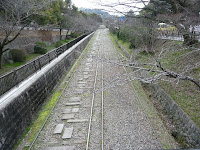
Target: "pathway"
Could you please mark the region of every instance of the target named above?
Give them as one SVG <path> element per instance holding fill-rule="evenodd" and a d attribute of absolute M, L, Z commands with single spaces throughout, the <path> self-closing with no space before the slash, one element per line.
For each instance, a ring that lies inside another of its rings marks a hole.
<path fill-rule="evenodd" d="M 131 84 L 124 68 L 116 64 L 122 62 L 122 58 L 115 49 L 112 42 L 109 38 L 107 29 L 99 29 L 95 34 L 89 46 L 83 56 L 69 83 L 51 116 L 48 123 L 42 131 L 34 146 L 34 149 L 51 150 L 85 150 L 83 149 L 97 150 L 101 149 L 110 150 L 149 149 L 160 149 L 164 148 L 160 141 L 160 138 L 165 138 L 165 136 L 161 137 L 157 135 L 153 126 L 141 107 L 139 107 L 139 99 L 131 85 Z M 175 148 L 177 144 L 171 143 L 171 148 Z"/>

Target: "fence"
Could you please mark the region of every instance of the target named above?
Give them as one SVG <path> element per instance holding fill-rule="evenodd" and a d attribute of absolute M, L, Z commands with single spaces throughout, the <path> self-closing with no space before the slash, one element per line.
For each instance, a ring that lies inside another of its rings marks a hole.
<path fill-rule="evenodd" d="M 54 59 L 71 47 L 78 42 L 88 35 L 90 34 L 88 33 L 86 34 L 85 34 L 55 49 L 51 50 L 51 51 L 24 65 L 0 77 L 0 96 L 15 86 L 16 86 L 21 82 L 34 73 L 39 70 L 44 66 L 49 63 Z"/>

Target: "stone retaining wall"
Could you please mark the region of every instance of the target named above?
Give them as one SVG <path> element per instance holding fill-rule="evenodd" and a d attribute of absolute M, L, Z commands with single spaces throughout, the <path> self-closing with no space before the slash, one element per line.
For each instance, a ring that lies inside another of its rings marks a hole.
<path fill-rule="evenodd" d="M 45 73 L 40 76 L 38 80 L 32 83 L 23 91 L 18 96 L 14 96 L 8 99 L 7 101 L 0 105 L 0 149 L 3 150 L 12 149 L 13 145 L 18 141 L 21 135 L 25 130 L 28 125 L 30 124 L 32 119 L 41 107 L 41 106 L 47 97 L 53 89 L 57 83 L 70 66 L 81 53 L 89 41 L 92 36 L 92 34 L 83 39 L 78 46 L 75 46 L 73 50 L 68 54 L 62 60 L 55 64 L 52 65 L 54 66 L 48 69 Z"/>
<path fill-rule="evenodd" d="M 172 121 L 172 123 L 175 127 L 177 131 L 177 136 L 182 137 L 190 147 L 195 148 L 200 148 L 200 130 L 189 117 L 174 101 L 160 86 L 154 84 L 150 84 L 142 83 L 143 87 L 147 89 L 151 94 L 154 98 L 154 99 L 158 101 L 161 106 L 163 111 L 167 114 L 168 118 Z"/>

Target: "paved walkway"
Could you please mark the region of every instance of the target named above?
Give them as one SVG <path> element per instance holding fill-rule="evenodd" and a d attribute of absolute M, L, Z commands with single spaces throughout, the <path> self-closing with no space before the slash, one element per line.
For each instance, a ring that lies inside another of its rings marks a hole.
<path fill-rule="evenodd" d="M 99 29 L 95 34 L 88 48 L 84 53 L 83 57 L 74 73 L 68 86 L 58 103 L 47 124 L 41 133 L 33 149 L 57 150 L 55 149 L 64 150 L 82 150 L 86 149 L 97 150 L 101 149 L 110 150 L 150 149 L 161 149 L 165 147 L 160 143 L 160 138 L 165 138 L 165 136 L 161 137 L 156 134 L 154 127 L 151 123 L 141 107 L 139 107 L 139 100 L 134 91 L 123 67 L 115 64 L 123 62 L 120 56 L 113 46 L 112 42 L 109 38 L 107 29 Z M 171 148 L 176 148 L 176 144 L 171 143 Z M 93 104 L 94 108 L 90 108 Z"/>

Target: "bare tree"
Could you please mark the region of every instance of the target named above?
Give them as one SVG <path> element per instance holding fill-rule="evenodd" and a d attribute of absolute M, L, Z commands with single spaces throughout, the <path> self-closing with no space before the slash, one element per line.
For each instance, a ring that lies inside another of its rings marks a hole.
<path fill-rule="evenodd" d="M 31 22 L 30 18 L 33 14 L 37 14 L 40 9 L 48 3 L 47 1 L 29 0 L 0 0 L 0 29 L 1 33 L 0 46 L 0 70 L 2 66 L 2 54 L 10 49 L 5 48 L 6 46 L 7 45 L 15 40 L 20 34 L 24 27 L 29 25 Z"/>
<path fill-rule="evenodd" d="M 168 68 L 166 65 L 167 62 L 163 62 L 163 59 L 166 57 L 173 51 L 180 53 L 180 55 L 177 55 L 177 59 L 181 59 L 188 60 L 195 56 L 198 56 L 200 51 L 199 49 L 191 46 L 193 42 L 191 38 L 193 37 L 191 32 L 189 30 L 189 26 L 197 24 L 197 17 L 192 16 L 197 13 L 196 12 L 195 8 L 191 8 L 191 4 L 195 1 L 184 1 L 184 3 L 188 2 L 189 4 L 187 6 L 180 8 L 180 5 L 183 5 L 181 0 L 176 2 L 176 6 L 179 10 L 181 12 L 177 14 L 173 13 L 167 12 L 167 8 L 163 8 L 163 13 L 158 13 L 158 12 L 162 10 L 162 7 L 154 9 L 151 3 L 148 4 L 141 0 L 146 7 L 140 8 L 137 6 L 132 6 L 127 2 L 123 3 L 119 3 L 115 5 L 104 5 L 112 8 L 119 5 L 137 9 L 140 10 L 140 15 L 132 17 L 138 18 L 132 24 L 124 22 L 122 25 L 120 32 L 126 35 L 121 35 L 126 38 L 131 42 L 132 38 L 136 45 L 136 49 L 132 50 L 133 54 L 131 60 L 127 60 L 127 64 L 115 64 L 133 68 L 134 71 L 131 74 L 133 80 L 136 79 L 148 83 L 155 82 L 159 80 L 166 80 L 170 82 L 177 83 L 181 80 L 186 80 L 190 81 L 200 88 L 200 82 L 197 76 L 194 76 L 191 71 L 200 67 L 200 64 L 198 60 L 194 61 L 190 63 L 185 63 L 185 66 L 181 66 L 179 69 L 175 68 Z M 190 47 L 184 46 L 180 46 L 176 49 L 172 49 L 172 45 L 165 46 L 163 41 L 158 41 L 158 43 L 154 45 L 157 40 L 156 29 L 156 25 L 159 21 L 175 25 L 182 34 L 184 35 L 185 41 L 184 40 L 185 45 L 190 45 Z M 141 62 L 137 60 L 137 57 L 143 57 L 143 61 Z M 173 5 L 168 5 L 171 10 Z M 188 35 L 189 36 L 189 40 L 185 37 Z M 126 15 L 125 11 L 121 13 Z M 153 55 L 149 52 L 155 52 Z M 188 52 L 187 49 L 193 50 Z M 188 13 L 186 9 L 190 9 Z M 183 17 L 182 23 L 181 21 L 181 17 Z M 161 1 L 156 1 L 160 4 Z M 137 55 L 142 53 L 144 55 Z M 118 9 L 116 12 L 120 12 Z M 131 17 L 129 14 L 127 17 Z M 177 64 L 177 61 L 173 62 Z M 152 14 L 156 12 L 157 14 Z M 110 27 L 113 29 L 115 27 Z M 112 25 L 116 26 L 117 24 Z M 159 45 L 159 47 L 155 46 Z M 182 55 L 181 53 L 185 53 Z"/>

